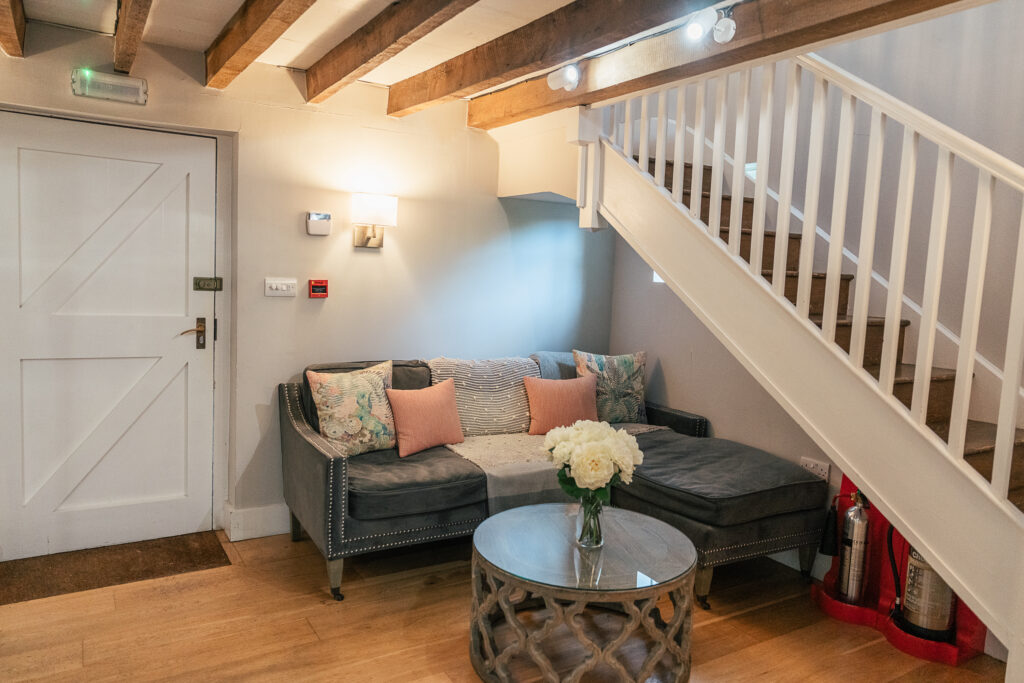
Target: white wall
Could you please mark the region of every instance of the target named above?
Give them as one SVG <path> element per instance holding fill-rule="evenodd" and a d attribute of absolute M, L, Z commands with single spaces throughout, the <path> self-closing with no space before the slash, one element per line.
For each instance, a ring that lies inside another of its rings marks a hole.
<path fill-rule="evenodd" d="M 143 44 L 132 75 L 149 79 L 150 103 L 143 107 L 76 98 L 70 93 L 70 70 L 81 65 L 109 72 L 113 42 L 107 37 L 30 23 L 24 61 L 0 56 L 0 105 L 152 125 L 234 134 L 234 169 L 227 164 L 218 171 L 234 175 L 234 225 L 221 225 L 222 236 L 233 238 L 233 367 L 229 495 L 235 509 L 264 509 L 236 526 L 250 536 L 280 530 L 282 501 L 276 384 L 296 379 L 306 364 L 339 360 L 430 357 L 441 354 L 469 357 L 520 355 L 543 349 L 607 347 L 613 238 L 579 232 L 574 207 L 497 199 L 497 145 L 488 135 L 465 128 L 465 103 L 457 102 L 399 120 L 385 117 L 386 90 L 358 83 L 321 106 L 304 105 L 301 74 L 256 63 L 223 92 L 202 88 L 203 55 Z M 386 230 L 384 250 L 354 250 L 347 218 L 349 193 L 357 190 L 399 195 L 399 228 Z M 263 298 L 263 277 L 329 278 L 331 296 L 326 300 Z M 304 235 L 304 211 L 334 213 L 334 234 L 320 239 Z"/>

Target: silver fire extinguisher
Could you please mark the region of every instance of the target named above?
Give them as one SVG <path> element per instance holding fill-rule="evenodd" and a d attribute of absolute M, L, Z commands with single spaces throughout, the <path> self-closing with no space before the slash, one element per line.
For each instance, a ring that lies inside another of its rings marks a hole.
<path fill-rule="evenodd" d="M 905 590 L 902 607 L 905 630 L 915 635 L 934 640 L 949 640 L 953 626 L 956 596 L 948 585 L 918 552 L 912 546 L 909 551 Z"/>
<path fill-rule="evenodd" d="M 851 495 L 854 503 L 845 513 L 844 518 L 837 589 L 840 599 L 848 603 L 857 603 L 862 599 L 865 578 L 868 525 L 867 499 L 858 491 Z"/>

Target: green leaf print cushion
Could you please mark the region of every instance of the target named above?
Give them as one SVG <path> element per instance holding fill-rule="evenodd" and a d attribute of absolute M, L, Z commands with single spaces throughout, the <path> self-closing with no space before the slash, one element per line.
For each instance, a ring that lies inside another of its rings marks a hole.
<path fill-rule="evenodd" d="M 386 395 L 384 376 L 379 372 L 320 373 L 306 371 L 318 416 L 322 435 L 332 440 L 344 455 L 355 455 L 366 452 L 395 447 L 395 428 L 392 410 Z"/>
<path fill-rule="evenodd" d="M 594 354 L 573 350 L 577 375 L 581 377 L 592 374 L 597 376 L 597 412 L 599 420 L 611 423 L 646 423 L 645 398 L 645 372 L 646 352 L 638 352 L 633 354 L 612 356 Z"/>

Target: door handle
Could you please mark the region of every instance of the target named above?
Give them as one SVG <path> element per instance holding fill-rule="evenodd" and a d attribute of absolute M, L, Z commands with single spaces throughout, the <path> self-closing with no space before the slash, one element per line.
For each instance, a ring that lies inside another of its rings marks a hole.
<path fill-rule="evenodd" d="M 183 331 L 177 336 L 182 336 L 193 333 L 196 335 L 196 349 L 205 349 L 206 343 L 206 321 L 205 317 L 196 317 L 196 327 L 194 328 Z"/>

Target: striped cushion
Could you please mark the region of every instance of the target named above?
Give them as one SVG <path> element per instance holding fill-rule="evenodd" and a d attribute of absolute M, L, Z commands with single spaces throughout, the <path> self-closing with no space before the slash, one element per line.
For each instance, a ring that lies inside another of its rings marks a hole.
<path fill-rule="evenodd" d="M 523 377 L 540 377 L 538 365 L 530 358 L 508 358 L 476 361 L 445 358 L 441 357 L 427 361 L 431 371 L 431 383 L 437 384 L 449 378 L 454 380 L 457 407 L 464 435 L 468 437 L 473 436 L 526 432 L 530 424 L 529 406 Z"/>

